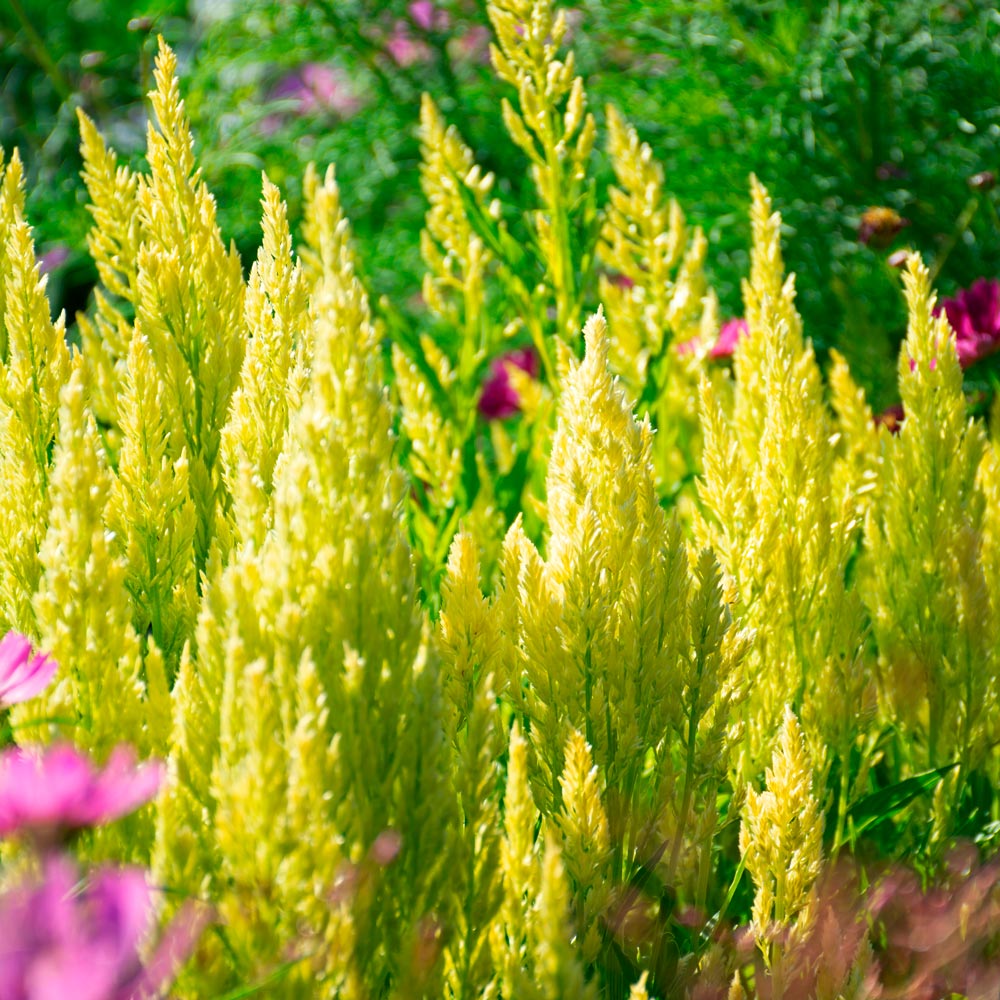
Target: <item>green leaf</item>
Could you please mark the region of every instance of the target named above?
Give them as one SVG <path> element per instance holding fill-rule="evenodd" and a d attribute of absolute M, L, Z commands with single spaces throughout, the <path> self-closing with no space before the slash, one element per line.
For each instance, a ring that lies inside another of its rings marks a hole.
<path fill-rule="evenodd" d="M 958 766 L 957 762 L 943 767 L 921 773 L 866 796 L 853 805 L 847 815 L 847 824 L 851 840 L 864 832 L 892 818 L 915 799 L 932 791 L 946 774 Z M 834 848 L 839 848 L 843 844 L 837 844 Z"/>

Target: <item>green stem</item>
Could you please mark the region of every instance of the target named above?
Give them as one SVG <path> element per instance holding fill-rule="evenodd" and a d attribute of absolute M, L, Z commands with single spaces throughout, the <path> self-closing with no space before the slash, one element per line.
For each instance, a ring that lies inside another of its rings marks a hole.
<path fill-rule="evenodd" d="M 72 89 L 68 81 L 50 54 L 43 39 L 28 18 L 19 0 L 8 0 L 22 29 L 28 38 L 29 48 L 33 56 L 50 80 L 63 101 L 69 100 L 72 95 Z"/>
<path fill-rule="evenodd" d="M 969 227 L 978 209 L 981 200 L 979 194 L 972 196 L 966 204 L 956 223 L 955 227 L 930 269 L 929 278 L 931 285 L 935 282 L 948 258 L 959 240 Z"/>

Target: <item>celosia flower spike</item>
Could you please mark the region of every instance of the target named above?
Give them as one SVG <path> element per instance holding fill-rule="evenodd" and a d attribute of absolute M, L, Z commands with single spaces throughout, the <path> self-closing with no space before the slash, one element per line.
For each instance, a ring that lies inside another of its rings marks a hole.
<path fill-rule="evenodd" d="M 103 769 L 97 770 L 89 759 L 69 745 L 57 745 L 37 752 L 11 747 L 0 758 L 0 837 L 26 833 L 47 842 L 57 841 L 79 829 L 112 821 L 132 812 L 154 797 L 163 779 L 163 766 L 158 762 L 147 762 L 137 766 L 132 748 L 125 746 L 116 747 Z"/>
<path fill-rule="evenodd" d="M 49 684 L 57 668 L 57 663 L 46 654 L 40 653 L 32 657 L 30 640 L 20 633 L 11 630 L 0 643 L 0 709 L 35 698 Z"/>

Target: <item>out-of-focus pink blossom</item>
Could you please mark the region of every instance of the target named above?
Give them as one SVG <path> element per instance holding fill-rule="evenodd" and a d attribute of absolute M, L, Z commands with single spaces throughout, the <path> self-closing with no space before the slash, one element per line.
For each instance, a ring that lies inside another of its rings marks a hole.
<path fill-rule="evenodd" d="M 718 338 L 709 353 L 712 358 L 717 359 L 732 357 L 739 340 L 747 334 L 748 328 L 746 320 L 741 318 L 733 318 L 722 324 Z"/>
<path fill-rule="evenodd" d="M 431 50 L 422 39 L 414 38 L 406 22 L 400 20 L 395 23 L 393 30 L 385 44 L 385 49 L 388 54 L 397 65 L 404 69 L 421 62 L 427 62 L 432 56 Z"/>
<path fill-rule="evenodd" d="M 364 104 L 348 75 L 338 66 L 314 62 L 304 64 L 281 79 L 268 95 L 270 100 L 298 100 L 297 113 L 301 115 L 329 112 L 343 118 L 349 118 L 358 112 Z"/>
<path fill-rule="evenodd" d="M 608 280 L 612 286 L 627 290 L 633 288 L 635 284 L 634 280 L 622 273 L 615 272 L 608 275 Z"/>
<path fill-rule="evenodd" d="M 18 632 L 10 631 L 0 643 L 0 709 L 36 697 L 50 682 L 57 668 L 56 662 L 46 654 L 40 653 L 32 657 L 30 641 Z"/>
<path fill-rule="evenodd" d="M 961 291 L 951 298 L 945 299 L 935 307 L 934 314 L 939 315 L 943 310 L 955 334 L 959 362 L 963 368 L 968 367 L 1000 349 L 1000 284 L 997 280 L 980 278 L 969 288 Z"/>
<path fill-rule="evenodd" d="M 510 365 L 519 368 L 535 379 L 538 374 L 538 358 L 532 349 L 525 348 L 511 351 L 496 359 L 492 363 L 478 403 L 479 412 L 488 420 L 502 419 L 511 416 L 520 409 L 520 398 L 510 379 Z"/>
<path fill-rule="evenodd" d="M 207 909 L 200 915 L 185 907 L 180 911 L 145 969 L 140 962 L 140 948 L 145 947 L 156 916 L 152 893 L 145 871 L 135 868 L 97 870 L 82 885 L 78 871 L 68 859 L 58 856 L 47 859 L 40 881 L 23 884 L 0 895 L 0 996 L 7 1000 L 123 1000 L 160 996 L 192 949 L 204 925 Z"/>
<path fill-rule="evenodd" d="M 723 323 L 716 341 L 708 352 L 710 357 L 718 360 L 732 357 L 737 343 L 747 332 L 748 328 L 745 320 L 741 318 L 735 318 Z M 677 344 L 676 349 L 678 354 L 683 355 L 693 354 L 697 352 L 701 343 L 700 338 L 696 337 Z"/>
<path fill-rule="evenodd" d="M 468 63 L 489 63 L 489 44 L 491 37 L 490 30 L 483 25 L 476 24 L 457 34 L 449 42 L 449 52 L 457 61 Z"/>
<path fill-rule="evenodd" d="M 438 9 L 431 0 L 413 0 L 408 7 L 408 11 L 412 20 L 422 31 L 429 32 L 433 31 L 438 32 L 446 31 L 450 25 L 450 20 L 446 11 Z"/>
<path fill-rule="evenodd" d="M 112 821 L 133 811 L 154 797 L 163 779 L 164 770 L 161 762 L 151 761 L 137 766 L 132 748 L 125 746 L 116 747 L 103 769 L 97 769 L 89 759 L 67 744 L 59 744 L 38 750 L 11 747 L 0 756 L 0 836 L 24 833 L 46 844 L 57 843 L 68 834 L 79 829 Z"/>
<path fill-rule="evenodd" d="M 96 873 L 82 892 L 77 892 L 78 873 L 69 861 L 61 857 L 50 860 L 40 884 L 18 888 L 0 897 L 0 995 L 7 1000 L 54 1000 L 71 997 L 75 1000 L 115 1000 L 131 995 L 130 986 L 142 971 L 137 950 L 152 927 L 153 911 L 145 872 L 139 869 L 109 870 Z"/>
<path fill-rule="evenodd" d="M 37 261 L 39 272 L 42 274 L 52 273 L 66 263 L 71 254 L 70 247 L 58 244 L 39 256 Z"/>

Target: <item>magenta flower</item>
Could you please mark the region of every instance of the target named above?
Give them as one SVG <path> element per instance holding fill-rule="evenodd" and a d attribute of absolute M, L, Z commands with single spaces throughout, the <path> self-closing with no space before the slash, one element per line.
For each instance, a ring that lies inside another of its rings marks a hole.
<path fill-rule="evenodd" d="M 0 709 L 25 701 L 37 696 L 50 682 L 57 668 L 56 662 L 45 654 L 40 653 L 32 657 L 30 641 L 18 632 L 10 631 L 0 643 Z"/>
<path fill-rule="evenodd" d="M 140 949 L 144 949 L 155 920 L 154 896 L 144 871 L 137 868 L 97 870 L 83 884 L 74 865 L 61 855 L 47 860 L 40 881 L 22 885 L 0 896 L 0 997 L 9 1000 L 128 1000 L 160 996 L 194 946 L 208 916 L 207 907 L 199 915 L 186 906 L 172 922 L 145 968 L 140 963 Z"/>
<path fill-rule="evenodd" d="M 54 1000 L 71 997 L 75 1000 L 118 1000 L 135 994 L 132 987 L 141 974 L 138 950 L 152 927 L 153 911 L 145 873 L 138 869 L 99 871 L 82 892 L 77 892 L 78 874 L 71 862 L 61 857 L 48 861 L 41 883 L 20 887 L 0 897 L 0 995 L 7 1000 Z"/>
<path fill-rule="evenodd" d="M 112 821 L 133 811 L 154 797 L 163 779 L 163 764 L 154 761 L 137 766 L 132 748 L 123 745 L 115 749 L 103 769 L 96 769 L 91 761 L 66 743 L 36 751 L 13 747 L 0 754 L 0 837 L 24 832 L 46 843 L 57 842 L 75 830 Z"/>
<path fill-rule="evenodd" d="M 530 347 L 511 351 L 494 360 L 491 364 L 488 378 L 484 383 L 478 405 L 479 411 L 486 420 L 502 419 L 511 416 L 520 409 L 520 398 L 510 380 L 509 367 L 514 366 L 529 374 L 534 379 L 538 374 L 538 358 Z"/>
<path fill-rule="evenodd" d="M 748 325 L 745 319 L 736 318 L 729 320 L 722 324 L 717 340 L 709 352 L 711 357 L 717 359 L 732 357 L 738 341 L 748 333 Z"/>
<path fill-rule="evenodd" d="M 747 333 L 748 329 L 746 320 L 738 318 L 729 320 L 722 324 L 718 337 L 708 353 L 712 359 L 723 359 L 732 357 L 737 343 Z M 699 336 L 676 344 L 677 354 L 684 355 L 693 354 L 698 351 L 701 342 Z"/>
<path fill-rule="evenodd" d="M 939 315 L 943 310 L 955 334 L 959 363 L 965 369 L 1000 349 L 1000 284 L 997 280 L 980 278 L 970 288 L 960 291 L 952 298 L 945 299 L 935 307 L 934 314 Z"/>

